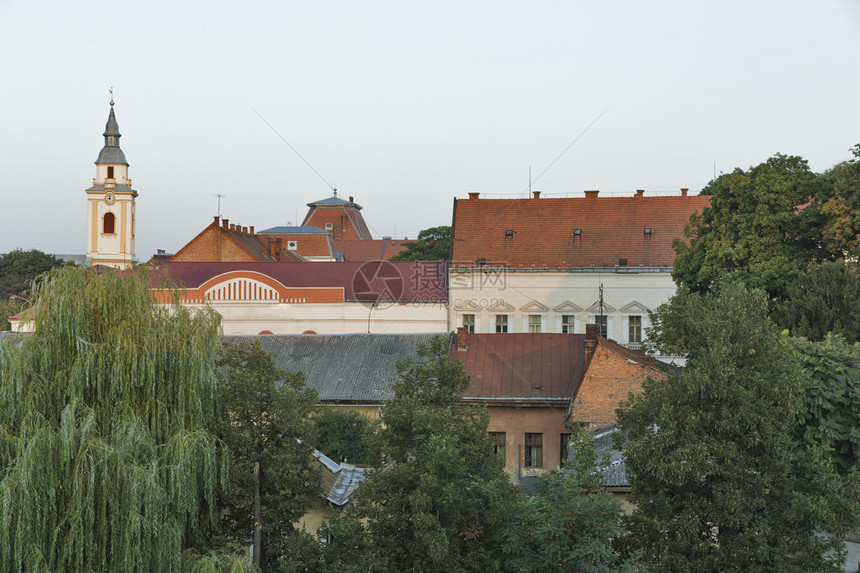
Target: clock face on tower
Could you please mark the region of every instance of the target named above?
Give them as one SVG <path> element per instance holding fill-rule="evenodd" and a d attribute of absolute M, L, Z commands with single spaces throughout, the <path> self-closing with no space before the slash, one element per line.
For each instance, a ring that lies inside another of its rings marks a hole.
<path fill-rule="evenodd" d="M 115 196 L 112 192 L 108 192 L 105 196 L 105 203 L 109 205 L 110 205 L 114 204 L 115 200 Z"/>

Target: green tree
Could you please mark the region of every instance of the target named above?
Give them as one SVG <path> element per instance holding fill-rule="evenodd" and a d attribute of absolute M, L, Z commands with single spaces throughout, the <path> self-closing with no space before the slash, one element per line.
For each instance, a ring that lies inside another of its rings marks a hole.
<path fill-rule="evenodd" d="M 152 301 L 150 277 L 143 273 L 105 273 L 99 276 L 90 269 L 63 268 L 52 271 L 33 289 L 35 332 L 11 344 L 0 344 L 0 560 L 0 571 L 171 571 L 242 565 L 239 561 L 208 553 L 210 535 L 216 518 L 216 493 L 225 469 L 211 425 L 216 413 L 215 355 L 219 332 L 219 318 L 212 310 L 194 312 L 178 304 L 155 306 Z"/>
<path fill-rule="evenodd" d="M 383 428 L 380 433 L 388 467 L 377 472 L 362 485 L 356 505 L 346 515 L 328 550 L 343 556 L 356 546 L 368 551 L 360 557 L 379 571 L 494 571 L 502 568 L 501 534 L 519 493 L 502 469 L 501 461 L 493 453 L 487 433 L 488 415 L 485 408 L 466 405 L 458 395 L 468 387 L 468 377 L 461 363 L 450 360 L 448 338 L 438 337 L 419 350 L 417 360 L 408 359 L 398 364 L 399 380 L 394 386 L 395 396 L 383 412 Z M 370 540 L 369 545 L 357 539 L 356 535 Z M 351 529 L 354 535 L 343 535 Z"/>
<path fill-rule="evenodd" d="M 516 512 L 504 537 L 507 542 L 502 546 L 506 554 L 505 566 L 508 570 L 523 572 L 544 572 L 553 571 L 605 573 L 642 571 L 637 555 L 623 559 L 612 544 L 624 534 L 621 508 L 609 492 L 597 491 L 601 484 L 599 469 L 606 461 L 599 460 L 590 435 L 583 430 L 574 437 L 573 455 L 563 471 L 550 472 L 546 477 L 539 495 L 522 499 L 522 507 Z"/>
<path fill-rule="evenodd" d="M 860 270 L 856 262 L 850 261 L 812 263 L 806 268 L 804 273 L 797 276 L 787 285 L 786 299 L 771 301 L 770 316 L 782 328 L 788 329 L 793 335 L 820 341 L 830 332 L 844 336 L 850 342 L 857 342 L 860 338 Z"/>
<path fill-rule="evenodd" d="M 317 409 L 313 418 L 315 439 L 314 444 L 316 448 L 330 458 L 352 464 L 367 465 L 378 465 L 380 454 L 378 444 L 374 437 L 380 426 L 379 422 L 353 410 L 341 407 L 324 406 Z"/>
<path fill-rule="evenodd" d="M 313 430 L 310 415 L 318 399 L 316 391 L 306 386 L 302 372 L 287 372 L 277 367 L 269 354 L 256 340 L 252 345 L 224 343 L 217 361 L 223 374 L 218 393 L 223 410 L 218 422 L 218 435 L 230 449 L 234 460 L 230 477 L 230 488 L 222 498 L 220 506 L 222 518 L 219 529 L 230 547 L 241 550 L 253 540 L 255 565 L 267 571 L 274 569 L 285 552 L 288 537 L 295 534 L 292 523 L 297 521 L 317 499 L 322 484 L 312 462 L 313 448 L 309 442 L 301 440 Z"/>
<path fill-rule="evenodd" d="M 711 203 L 701 214 L 692 217 L 685 233 L 690 241 L 675 240 L 677 256 L 674 264 L 673 277 L 678 284 L 696 292 L 710 292 L 718 281 L 729 275 L 743 280 L 750 288 L 763 288 L 769 295 L 784 298 L 786 286 L 814 256 L 821 258 L 810 222 L 816 213 L 801 208 L 821 192 L 824 182 L 808 168 L 807 161 L 799 157 L 778 154 L 763 163 L 746 171 L 739 169 L 719 177 L 701 192 L 712 196 Z"/>
<path fill-rule="evenodd" d="M 11 324 L 9 318 L 23 311 L 27 306 L 27 301 L 23 299 L 14 297 L 12 297 L 5 299 L 0 299 L 0 331 L 7 331 L 11 329 Z"/>
<path fill-rule="evenodd" d="M 389 259 L 393 261 L 435 261 L 440 260 L 445 261 L 450 260 L 452 243 L 452 230 L 450 226 L 437 226 L 420 231 L 417 240 L 404 243 L 408 249 Z"/>
<path fill-rule="evenodd" d="M 0 255 L 0 300 L 5 300 L 11 295 L 21 295 L 26 293 L 33 279 L 53 268 L 65 264 L 61 260 L 35 249 L 26 251 L 19 249 Z"/>
<path fill-rule="evenodd" d="M 683 372 L 662 382 L 647 380 L 643 393 L 624 402 L 618 410 L 620 428 L 626 435 L 626 462 L 632 489 L 630 500 L 638 507 L 629 519 L 632 546 L 642 549 L 646 564 L 655 571 L 839 571 L 844 554 L 843 537 L 857 514 L 857 483 L 839 476 L 820 448 L 808 445 L 799 435 L 804 419 L 804 398 L 810 384 L 790 343 L 767 317 L 765 294 L 731 284 L 710 295 L 680 293 L 658 311 L 655 324 L 667 327 L 653 339 L 689 357 Z"/>
<path fill-rule="evenodd" d="M 851 151 L 854 159 L 841 163 L 824 173 L 821 177 L 827 182 L 814 207 L 815 211 L 820 215 L 818 222 L 820 231 L 821 242 L 828 251 L 838 256 L 856 260 L 860 253 L 860 144 L 856 144 Z"/>
<path fill-rule="evenodd" d="M 800 419 L 802 424 L 800 429 L 805 440 L 813 446 L 822 448 L 831 458 L 838 471 L 847 477 L 860 471 L 860 343 L 848 344 L 843 336 L 828 334 L 823 341 L 811 342 L 805 339 L 796 339 L 794 343 L 811 382 L 803 395 L 804 408 Z"/>

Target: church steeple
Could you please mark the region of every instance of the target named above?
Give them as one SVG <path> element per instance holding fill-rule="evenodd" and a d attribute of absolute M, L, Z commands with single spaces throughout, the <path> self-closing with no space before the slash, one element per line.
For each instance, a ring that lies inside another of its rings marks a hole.
<path fill-rule="evenodd" d="M 124 154 L 119 145 L 120 134 L 114 111 L 113 91 L 111 90 L 110 110 L 104 134 L 105 142 L 96 161 L 96 176 L 93 180 L 93 186 L 86 190 L 88 198 L 88 212 L 87 257 L 92 265 L 104 265 L 120 268 L 129 268 L 135 262 L 135 200 L 138 194 L 131 186 L 131 181 L 128 177 L 128 163 Z"/>
<path fill-rule="evenodd" d="M 95 163 L 98 164 L 128 164 L 123 151 L 121 150 L 119 142 L 120 134 L 114 111 L 114 101 L 111 97 L 109 115 L 104 134 L 105 143 Z"/>

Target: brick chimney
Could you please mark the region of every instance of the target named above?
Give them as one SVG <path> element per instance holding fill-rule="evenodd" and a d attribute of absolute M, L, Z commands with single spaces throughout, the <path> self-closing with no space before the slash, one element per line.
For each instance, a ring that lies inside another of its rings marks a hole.
<path fill-rule="evenodd" d="M 222 226 L 224 229 L 228 229 L 229 227 L 228 222 L 229 220 L 225 218 L 224 218 L 221 220 Z"/>
<path fill-rule="evenodd" d="M 643 197 L 644 195 L 644 190 L 640 189 L 637 189 L 635 193 L 635 197 Z"/>
<path fill-rule="evenodd" d="M 479 198 L 479 192 L 472 192 L 468 193 L 469 197 L 470 200 Z"/>
<path fill-rule="evenodd" d="M 214 216 L 214 225 L 217 226 L 219 225 L 220 221 L 220 217 L 218 216 Z"/>
<path fill-rule="evenodd" d="M 599 193 L 599 190 L 586 190 L 585 193 L 586 198 L 597 198 Z"/>
<path fill-rule="evenodd" d="M 231 231 L 235 231 L 235 224 L 230 224 L 229 226 L 229 230 Z"/>
<path fill-rule="evenodd" d="M 687 197 L 689 189 L 687 188 L 681 188 L 681 196 L 683 197 Z"/>
<path fill-rule="evenodd" d="M 255 234 L 255 226 L 250 226 L 249 229 L 251 235 Z"/>
<path fill-rule="evenodd" d="M 539 199 L 541 194 L 541 191 L 533 191 L 533 198 L 535 199 Z"/>
<path fill-rule="evenodd" d="M 353 203 L 354 202 L 354 198 L 353 196 L 349 196 L 349 198 L 348 198 L 350 203 Z"/>
<path fill-rule="evenodd" d="M 247 234 L 248 232 L 248 228 L 245 226 L 242 227 L 242 232 L 243 234 Z"/>
<path fill-rule="evenodd" d="M 461 326 L 457 328 L 456 336 L 456 340 L 457 346 L 458 351 L 466 351 L 467 347 L 468 332 L 466 327 Z"/>
<path fill-rule="evenodd" d="M 281 261 L 282 245 L 282 239 L 280 238 L 275 238 L 275 253 L 273 253 L 274 256 L 277 261 Z"/>

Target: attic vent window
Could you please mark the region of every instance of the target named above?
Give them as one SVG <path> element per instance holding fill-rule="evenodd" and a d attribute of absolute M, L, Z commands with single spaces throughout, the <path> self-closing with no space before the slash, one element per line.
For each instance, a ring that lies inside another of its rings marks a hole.
<path fill-rule="evenodd" d="M 627 259 L 625 258 L 620 258 L 619 261 L 619 266 L 626 266 L 627 264 Z"/>
<path fill-rule="evenodd" d="M 333 224 L 329 222 L 325 224 L 325 229 L 328 230 L 332 230 L 333 228 Z"/>
<path fill-rule="evenodd" d="M 644 231 L 644 236 L 650 238 L 652 234 L 652 229 L 650 228 L 645 228 Z"/>
<path fill-rule="evenodd" d="M 582 230 L 580 229 L 575 229 L 573 235 L 574 233 L 574 237 L 581 237 L 582 233 Z"/>
<path fill-rule="evenodd" d="M 297 241 L 289 241 L 288 240 L 287 245 L 288 250 L 296 250 L 297 248 Z"/>

